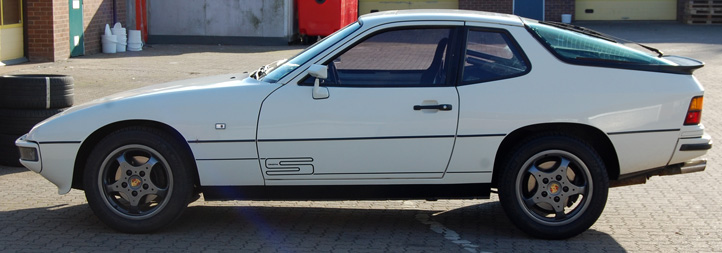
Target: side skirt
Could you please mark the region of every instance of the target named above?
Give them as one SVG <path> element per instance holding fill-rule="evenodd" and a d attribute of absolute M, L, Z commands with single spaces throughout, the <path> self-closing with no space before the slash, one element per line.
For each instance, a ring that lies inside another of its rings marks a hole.
<path fill-rule="evenodd" d="M 202 187 L 203 195 L 206 200 L 387 200 L 420 199 L 432 200 L 443 199 L 488 199 L 490 195 L 490 184 L 455 184 L 451 185 L 345 185 L 301 186 L 214 186 Z"/>

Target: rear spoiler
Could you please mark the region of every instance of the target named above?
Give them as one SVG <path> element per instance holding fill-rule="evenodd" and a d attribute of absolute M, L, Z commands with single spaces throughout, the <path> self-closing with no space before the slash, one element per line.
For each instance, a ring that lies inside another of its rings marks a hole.
<path fill-rule="evenodd" d="M 623 62 L 610 60 L 588 59 L 561 59 L 564 61 L 573 64 L 615 68 L 658 72 L 678 74 L 692 75 L 694 71 L 704 66 L 704 62 L 699 61 L 691 58 L 671 55 L 664 55 L 658 58 L 664 59 L 677 65 L 654 65 Z"/>
<path fill-rule="evenodd" d="M 684 74 L 692 74 L 696 70 L 703 67 L 705 63 L 701 61 L 694 59 L 680 56 L 670 55 L 665 55 L 660 58 L 673 62 L 678 66 L 660 66 L 658 67 L 663 68 L 663 72 L 677 73 Z"/>

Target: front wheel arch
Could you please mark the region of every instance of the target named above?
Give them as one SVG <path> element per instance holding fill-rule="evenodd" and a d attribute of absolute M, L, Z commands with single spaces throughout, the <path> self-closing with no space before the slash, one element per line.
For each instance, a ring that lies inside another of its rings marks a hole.
<path fill-rule="evenodd" d="M 167 226 L 180 217 L 192 198 L 194 161 L 185 154 L 183 142 L 177 140 L 168 133 L 149 127 L 132 126 L 115 131 L 103 138 L 92 151 L 84 172 L 83 183 L 85 187 L 85 195 L 89 206 L 98 218 L 112 228 L 125 233 L 148 233 Z"/>
<path fill-rule="evenodd" d="M 72 188 L 75 189 L 83 190 L 83 177 L 89 155 L 99 142 L 105 137 L 118 130 L 129 127 L 150 127 L 169 134 L 174 138 L 184 144 L 185 153 L 195 161 L 195 158 L 185 138 L 175 129 L 161 122 L 144 120 L 130 120 L 112 123 L 98 129 L 86 138 L 81 145 L 75 160 L 73 173 Z M 194 178 L 193 180 L 196 186 L 200 186 L 200 182 L 195 162 L 193 162 Z"/>
<path fill-rule="evenodd" d="M 575 123 L 547 123 L 531 125 L 517 129 L 506 136 L 500 145 L 495 157 L 494 168 L 492 176 L 492 187 L 498 187 L 499 180 L 505 166 L 504 159 L 510 153 L 514 151 L 515 147 L 521 143 L 525 143 L 538 136 L 550 133 L 563 133 L 568 136 L 583 140 L 590 144 L 595 151 L 599 154 L 606 167 L 609 180 L 614 180 L 618 179 L 620 172 L 619 160 L 615 149 L 611 141 L 606 134 L 597 128 L 587 125 Z"/>

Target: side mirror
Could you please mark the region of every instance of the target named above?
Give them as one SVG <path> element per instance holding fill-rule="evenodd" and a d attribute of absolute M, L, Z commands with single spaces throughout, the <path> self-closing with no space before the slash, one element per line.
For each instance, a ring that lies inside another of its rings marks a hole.
<path fill-rule="evenodd" d="M 327 78 L 328 68 L 327 66 L 314 64 L 315 65 L 310 66 L 308 70 L 309 74 L 313 77 L 318 78 L 325 79 Z"/>
<path fill-rule="evenodd" d="M 313 99 L 325 99 L 329 97 L 329 93 L 328 88 L 324 87 L 320 87 L 320 79 L 326 79 L 328 75 L 328 66 L 313 64 L 308 70 L 309 75 L 315 78 L 313 92 Z"/>

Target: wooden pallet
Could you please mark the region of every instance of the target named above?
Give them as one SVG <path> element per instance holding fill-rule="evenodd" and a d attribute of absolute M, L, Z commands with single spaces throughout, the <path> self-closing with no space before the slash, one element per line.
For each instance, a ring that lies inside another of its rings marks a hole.
<path fill-rule="evenodd" d="M 697 8 L 689 7 L 685 9 L 685 14 L 707 15 L 717 15 L 722 16 L 722 7 L 708 8 L 707 7 L 703 8 Z"/>
<path fill-rule="evenodd" d="M 689 0 L 685 6 L 684 22 L 688 24 L 722 24 L 722 0 Z"/>
<path fill-rule="evenodd" d="M 691 0 L 687 2 L 687 6 L 696 8 L 715 7 L 722 7 L 722 0 Z"/>
<path fill-rule="evenodd" d="M 722 25 L 722 21 L 706 20 L 688 20 L 686 23 L 690 25 L 703 25 L 707 24 L 712 25 Z"/>
<path fill-rule="evenodd" d="M 688 14 L 684 16 L 684 22 L 688 24 L 722 24 L 722 15 L 713 15 L 709 14 L 705 15 L 695 14 Z"/>

